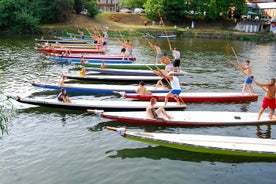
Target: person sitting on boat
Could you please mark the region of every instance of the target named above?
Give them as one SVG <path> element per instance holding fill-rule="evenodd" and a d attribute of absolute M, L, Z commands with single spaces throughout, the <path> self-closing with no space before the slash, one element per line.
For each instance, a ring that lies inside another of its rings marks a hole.
<path fill-rule="evenodd" d="M 83 66 L 79 74 L 80 77 L 84 77 L 86 74 L 86 68 L 84 67 Z"/>
<path fill-rule="evenodd" d="M 164 120 L 162 116 L 164 116 L 168 119 L 173 119 L 173 117 L 168 114 L 164 108 L 164 107 L 161 106 L 157 109 L 154 108 L 154 106 L 156 103 L 156 97 L 155 99 L 154 97 L 150 99 L 150 104 L 147 106 L 146 111 L 146 115 L 148 118 L 159 119 Z"/>
<path fill-rule="evenodd" d="M 58 86 L 63 86 L 66 79 L 67 79 L 66 75 L 62 74 L 61 78 L 58 83 Z"/>
<path fill-rule="evenodd" d="M 169 79 L 168 79 L 162 75 L 165 75 L 163 74 L 168 75 L 169 71 L 161 69 L 157 70 L 152 71 L 157 75 L 163 78 L 159 80 L 158 80 L 155 86 L 155 90 L 156 89 L 160 86 L 162 86 L 164 90 L 165 89 L 169 89 L 170 87 Z"/>
<path fill-rule="evenodd" d="M 171 51 L 174 57 L 174 63 L 173 61 L 174 70 L 179 72 L 180 70 L 180 51 L 179 51 L 175 48 L 172 50 Z"/>
<path fill-rule="evenodd" d="M 268 107 L 272 110 L 270 110 L 269 118 L 272 119 L 273 119 L 274 114 L 275 110 L 275 95 L 276 91 L 275 78 L 271 78 L 273 79 L 270 79 L 270 83 L 262 83 L 256 82 L 257 85 L 261 87 L 265 87 L 266 88 L 265 91 L 266 91 L 265 95 L 263 99 L 262 106 L 259 112 L 258 116 L 258 120 L 259 120 L 262 114 L 267 107 Z"/>
<path fill-rule="evenodd" d="M 181 92 L 180 82 L 178 78 L 175 75 L 174 77 L 174 72 L 172 71 L 167 74 L 169 75 L 167 75 L 163 73 L 162 73 L 164 77 L 168 79 L 169 81 L 170 79 L 170 85 L 172 89 L 169 92 L 166 96 L 165 101 L 165 105 L 166 107 L 169 98 L 172 97 L 176 100 L 177 104 L 180 105 L 179 95 Z"/>
<path fill-rule="evenodd" d="M 106 67 L 105 62 L 103 60 L 100 67 L 101 69 L 105 69 Z"/>
<path fill-rule="evenodd" d="M 58 98 L 57 96 L 58 101 L 66 103 L 71 103 L 71 99 L 67 96 L 67 93 L 65 88 L 62 88 L 60 93 L 58 94 Z"/>
<path fill-rule="evenodd" d="M 159 76 L 163 78 L 159 80 L 158 80 L 156 84 L 155 89 L 157 89 L 160 85 L 165 89 L 169 89 L 171 87 L 169 81 L 166 77 L 162 76 L 165 75 L 163 74 L 168 75 L 168 73 L 174 70 L 174 68 L 171 62 L 170 64 L 166 65 L 166 66 L 165 70 L 159 69 L 160 70 L 155 70 L 154 73 Z"/>
<path fill-rule="evenodd" d="M 144 82 L 142 80 L 139 84 L 139 86 L 136 90 L 136 93 L 143 96 L 147 95 L 151 95 L 151 92 L 145 88 L 147 87 L 144 86 Z"/>

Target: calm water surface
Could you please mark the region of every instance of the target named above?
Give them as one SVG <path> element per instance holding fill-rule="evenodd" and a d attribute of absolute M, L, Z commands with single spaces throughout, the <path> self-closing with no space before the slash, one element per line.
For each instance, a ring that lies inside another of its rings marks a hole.
<path fill-rule="evenodd" d="M 36 107 L 17 103 L 12 101 L 13 107 L 16 114 L 9 124 L 9 134 L 3 136 L 0 140 L 0 184 L 18 183 L 40 184 L 81 183 L 257 183 L 275 183 L 276 178 L 275 173 L 276 163 L 268 160 L 257 160 L 253 158 L 243 158 L 194 153 L 136 142 L 124 139 L 114 133 L 106 130 L 106 126 L 126 127 L 133 130 L 141 131 L 179 133 L 189 133 L 251 137 L 276 138 L 275 125 L 257 127 L 253 126 L 217 127 L 191 128 L 129 125 L 118 122 L 111 122 L 86 113 Z M 239 59 L 243 61 L 247 59 L 251 60 L 255 78 L 259 82 L 267 82 L 271 77 L 275 77 L 276 43 L 264 43 L 201 39 L 178 38 L 170 42 L 180 50 L 182 55 L 182 69 L 188 73 L 181 79 L 183 91 L 192 92 L 226 92 L 241 91 L 244 76 L 225 61 L 228 58 L 235 62 L 236 59 L 230 47 L 233 46 L 236 50 Z M 61 73 L 75 73 L 71 69 L 75 66 L 53 64 L 42 58 L 34 49 L 34 38 L 30 37 L 0 37 L 0 67 L 2 100 L 7 95 L 14 95 L 49 98 L 55 98 L 58 92 L 35 88 L 29 83 L 34 80 L 44 82 L 57 82 Z M 258 112 L 264 92 L 259 88 L 254 86 L 256 93 L 260 94 L 259 101 L 248 103 L 199 104 L 188 103 L 187 110 L 198 110 Z M 135 38 L 130 38 L 134 46 L 134 51 L 138 62 L 154 63 L 154 55 L 146 41 Z M 120 97 L 96 95 L 76 96 L 71 95 L 73 99 L 97 99 L 108 100 L 117 99 Z M 111 39 L 109 43 L 109 54 L 116 54 L 121 51 L 115 40 Z M 164 51 L 169 53 L 167 40 L 152 40 L 159 43 Z"/>

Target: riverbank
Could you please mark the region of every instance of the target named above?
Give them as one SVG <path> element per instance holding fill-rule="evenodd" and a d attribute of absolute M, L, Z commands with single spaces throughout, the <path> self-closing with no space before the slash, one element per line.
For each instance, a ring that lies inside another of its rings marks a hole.
<path fill-rule="evenodd" d="M 191 22 L 187 21 L 176 25 L 168 24 L 164 27 L 158 25 L 157 23 L 153 24 L 153 22 L 147 19 L 145 16 L 136 14 L 112 13 L 101 13 L 97 18 L 92 19 L 84 15 L 73 15 L 67 22 L 63 23 L 47 25 L 42 25 L 42 34 L 47 35 L 66 35 L 66 32 L 77 32 L 78 29 L 81 29 L 85 31 L 89 30 L 91 33 L 95 29 L 100 29 L 104 26 L 109 27 L 109 36 L 117 36 L 121 34 L 127 36 L 141 36 L 145 34 L 145 33 L 149 33 L 154 36 L 164 34 L 164 28 L 167 32 L 167 34 L 174 34 L 185 37 L 201 38 L 224 39 L 242 40 L 263 41 L 276 41 L 276 34 L 266 32 L 258 33 L 249 33 L 237 31 L 233 29 L 235 27 L 235 23 L 226 21 L 222 21 L 209 23 L 203 22 L 195 22 L 195 28 L 191 30 Z M 147 25 L 145 25 L 145 21 L 148 21 Z"/>

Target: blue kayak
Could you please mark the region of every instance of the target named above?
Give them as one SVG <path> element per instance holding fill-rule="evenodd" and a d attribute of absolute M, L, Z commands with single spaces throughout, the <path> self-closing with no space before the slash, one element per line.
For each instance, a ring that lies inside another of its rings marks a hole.
<path fill-rule="evenodd" d="M 160 35 L 156 37 L 161 38 L 176 38 L 176 35 L 166 35 L 168 36 L 164 35 Z"/>
<path fill-rule="evenodd" d="M 62 86 L 60 86 L 56 84 L 44 84 L 32 82 L 32 84 L 33 86 L 43 88 L 57 90 L 61 90 L 61 88 L 65 88 L 67 91 L 68 92 L 90 93 L 103 94 L 113 94 L 117 92 L 135 93 L 138 86 L 130 85 L 117 85 L 97 84 L 65 84 Z M 164 93 L 169 91 L 162 88 L 157 88 L 156 90 L 154 86 L 151 87 L 147 86 L 147 89 L 151 91 L 153 93 Z"/>

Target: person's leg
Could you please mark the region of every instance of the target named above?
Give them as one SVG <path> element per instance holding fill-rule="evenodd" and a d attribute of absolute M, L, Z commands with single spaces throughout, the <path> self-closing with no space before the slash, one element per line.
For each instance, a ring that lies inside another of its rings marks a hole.
<path fill-rule="evenodd" d="M 161 114 L 165 115 L 168 119 L 173 119 L 173 117 L 169 115 L 163 107 L 159 107 L 156 111 L 156 112 L 158 115 Z"/>
<path fill-rule="evenodd" d="M 247 85 L 245 82 L 243 85 L 242 91 L 242 95 L 244 95 Z"/>
<path fill-rule="evenodd" d="M 272 119 L 274 115 L 275 109 L 271 109 L 269 116 L 270 119 Z"/>
<path fill-rule="evenodd" d="M 255 93 L 253 89 L 252 84 L 249 84 L 248 86 L 249 90 L 249 94 L 251 95 L 255 95 L 253 94 Z"/>
<path fill-rule="evenodd" d="M 179 96 L 176 94 L 174 94 L 173 97 L 176 101 L 178 106 L 179 104 L 180 106 Z"/>
<path fill-rule="evenodd" d="M 258 120 L 260 120 L 260 118 L 265 109 L 263 108 L 261 108 L 258 114 Z"/>
<path fill-rule="evenodd" d="M 168 98 L 172 96 L 173 95 L 169 92 L 166 96 L 165 101 L 165 107 L 167 105 L 168 99 Z"/>

